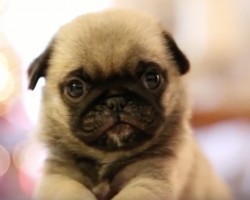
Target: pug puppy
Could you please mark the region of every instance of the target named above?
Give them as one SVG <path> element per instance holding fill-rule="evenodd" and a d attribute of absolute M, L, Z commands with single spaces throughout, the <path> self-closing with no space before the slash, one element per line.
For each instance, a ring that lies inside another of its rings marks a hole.
<path fill-rule="evenodd" d="M 46 83 L 43 89 L 43 94 L 39 133 L 40 138 L 48 149 L 48 157 L 45 162 L 44 173 L 36 191 L 35 198 L 41 200 L 189 200 L 229 200 L 230 196 L 226 186 L 215 174 L 195 142 L 189 124 L 189 111 L 185 89 L 182 76 L 188 72 L 190 64 L 169 33 L 165 32 L 154 18 L 146 14 L 127 10 L 109 10 L 98 13 L 93 13 L 81 16 L 61 28 L 52 40 L 47 48 L 31 65 L 29 69 L 29 88 L 33 90 L 40 77 L 46 77 Z"/>

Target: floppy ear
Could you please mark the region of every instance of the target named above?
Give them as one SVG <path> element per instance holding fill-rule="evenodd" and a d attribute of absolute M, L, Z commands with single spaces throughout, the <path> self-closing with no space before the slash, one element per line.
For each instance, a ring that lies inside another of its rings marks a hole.
<path fill-rule="evenodd" d="M 49 60 L 51 55 L 52 50 L 53 42 L 51 42 L 43 53 L 33 61 L 29 67 L 28 72 L 29 83 L 28 88 L 32 90 L 34 89 L 40 77 L 44 77 L 46 76 L 46 72 L 49 64 Z"/>
<path fill-rule="evenodd" d="M 173 58 L 176 63 L 178 67 L 178 69 L 181 75 L 183 75 L 185 74 L 189 71 L 190 65 L 188 60 L 181 50 L 179 48 L 174 40 L 171 35 L 166 32 L 163 32 L 164 39 L 166 40 L 166 45 L 168 49 L 172 54 Z"/>

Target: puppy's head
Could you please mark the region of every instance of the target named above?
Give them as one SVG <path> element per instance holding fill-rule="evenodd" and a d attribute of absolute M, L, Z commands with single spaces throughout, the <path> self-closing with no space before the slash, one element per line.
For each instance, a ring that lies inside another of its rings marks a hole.
<path fill-rule="evenodd" d="M 168 33 L 164 32 L 154 19 L 146 15 L 124 10 L 112 10 L 99 13 L 90 14 L 79 17 L 72 22 L 62 27 L 47 48 L 29 67 L 30 89 L 34 89 L 39 78 L 46 77 L 46 84 L 43 91 L 42 124 L 41 130 L 46 139 L 47 143 L 56 146 L 61 143 L 63 147 L 78 151 L 95 151 L 119 151 L 136 149 L 152 145 L 166 138 L 171 132 L 171 125 L 181 123 L 185 106 L 180 77 L 189 70 L 189 63 L 174 41 Z"/>

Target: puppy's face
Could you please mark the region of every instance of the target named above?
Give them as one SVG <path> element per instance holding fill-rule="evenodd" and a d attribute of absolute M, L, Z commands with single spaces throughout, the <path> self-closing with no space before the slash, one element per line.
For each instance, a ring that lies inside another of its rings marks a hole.
<path fill-rule="evenodd" d="M 162 120 L 162 108 L 159 101 L 166 86 L 167 81 L 166 72 L 156 63 L 140 61 L 136 65 L 133 70 L 129 71 L 125 67 L 120 71 L 104 77 L 101 72 L 97 77 L 89 75 L 82 67 L 69 73 L 60 84 L 60 93 L 64 103 L 67 108 L 70 117 L 68 122 L 72 133 L 83 142 L 91 146 L 107 150 L 112 150 L 132 148 L 152 138 L 159 125 L 159 120 Z"/>
<path fill-rule="evenodd" d="M 51 144 L 61 143 L 72 149 L 95 149 L 103 151 L 119 151 L 139 148 L 155 143 L 167 135 L 166 130 L 174 120 L 181 116 L 184 108 L 182 88 L 180 82 L 180 76 L 188 71 L 189 65 L 186 59 L 170 36 L 162 30 L 152 17 L 130 11 L 117 10 L 82 16 L 61 28 L 45 52 L 33 62 L 29 70 L 30 80 L 30 89 L 34 89 L 37 81 L 41 76 L 46 77 L 46 85 L 44 89 L 42 124 L 43 133 Z"/>

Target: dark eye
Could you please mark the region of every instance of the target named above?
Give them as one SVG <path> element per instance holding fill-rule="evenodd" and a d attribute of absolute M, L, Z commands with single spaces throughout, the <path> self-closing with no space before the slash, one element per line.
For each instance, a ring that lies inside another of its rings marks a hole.
<path fill-rule="evenodd" d="M 147 89 L 153 90 L 157 88 L 158 88 L 159 84 L 160 86 L 161 79 L 159 78 L 161 78 L 159 74 L 156 72 L 152 72 L 151 71 L 144 73 L 142 76 L 142 81 L 144 85 Z"/>
<path fill-rule="evenodd" d="M 84 81 L 80 80 L 82 79 L 76 78 L 72 78 L 74 79 L 69 80 L 67 84 L 66 83 L 65 91 L 67 96 L 71 98 L 78 98 L 82 96 L 84 94 L 85 90 L 85 85 Z"/>

